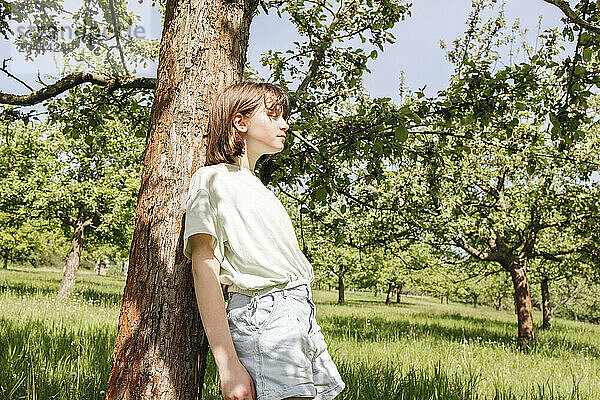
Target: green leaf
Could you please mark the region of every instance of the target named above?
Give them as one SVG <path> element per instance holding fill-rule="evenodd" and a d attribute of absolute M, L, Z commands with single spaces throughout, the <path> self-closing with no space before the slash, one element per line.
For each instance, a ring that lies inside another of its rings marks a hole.
<path fill-rule="evenodd" d="M 403 106 L 400 110 L 404 115 L 415 122 L 416 124 L 420 124 L 421 122 L 421 118 L 408 106 Z"/>
<path fill-rule="evenodd" d="M 383 150 L 382 143 L 381 139 L 377 138 L 375 142 L 373 148 L 376 153 L 380 156 L 383 155 Z"/>
<path fill-rule="evenodd" d="M 146 137 L 146 130 L 140 129 L 139 129 L 135 131 L 135 136 L 138 137 L 143 138 L 141 137 Z"/>
<path fill-rule="evenodd" d="M 398 126 L 397 126 L 395 130 L 395 137 L 397 141 L 403 142 L 407 140 L 408 136 L 408 132 L 405 126 L 403 124 Z"/>
<path fill-rule="evenodd" d="M 372 50 L 371 55 L 370 53 L 370 57 L 373 59 L 376 59 L 378 54 L 376 50 Z"/>
<path fill-rule="evenodd" d="M 342 244 L 344 240 L 345 236 L 343 232 L 337 232 L 335 236 L 335 245 L 338 246 Z"/>
<path fill-rule="evenodd" d="M 325 201 L 327 194 L 327 192 L 326 188 L 322 187 L 319 187 L 315 192 L 315 199 L 322 202 Z"/>

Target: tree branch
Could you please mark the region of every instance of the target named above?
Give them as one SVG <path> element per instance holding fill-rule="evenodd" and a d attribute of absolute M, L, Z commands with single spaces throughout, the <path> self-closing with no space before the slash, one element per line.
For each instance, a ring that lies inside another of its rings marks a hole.
<path fill-rule="evenodd" d="M 571 22 L 576 24 L 584 28 L 597 34 L 600 34 L 600 26 L 590 23 L 586 21 L 572 9 L 569 4 L 566 0 L 542 0 L 557 7 L 566 15 Z"/>
<path fill-rule="evenodd" d="M 458 236 L 454 238 L 456 245 L 464 250 L 472 256 L 482 261 L 491 261 L 490 253 L 482 252 L 476 249 L 469 244 L 464 240 Z"/>
<path fill-rule="evenodd" d="M 152 78 L 142 77 L 138 78 L 134 77 L 112 77 L 100 74 L 89 72 L 76 72 L 70 74 L 58 81 L 28 95 L 17 95 L 0 92 L 0 104 L 27 106 L 35 105 L 43 101 L 54 97 L 72 88 L 85 83 L 91 83 L 102 86 L 106 86 L 108 91 L 112 91 L 123 88 L 146 89 L 154 89 L 156 84 L 156 78 Z"/>
<path fill-rule="evenodd" d="M 573 292 L 569 291 L 569 294 L 558 303 L 552 308 L 551 313 L 553 313 L 560 307 L 566 303 L 572 298 L 581 290 L 582 286 L 577 286 Z"/>
<path fill-rule="evenodd" d="M 129 76 L 129 72 L 127 68 L 122 47 L 120 41 L 120 35 L 119 30 L 117 24 L 114 6 L 114 0 L 109 0 L 109 4 L 111 15 L 112 23 L 114 28 L 116 44 L 118 50 L 120 55 L 121 60 L 125 73 Z"/>
<path fill-rule="evenodd" d="M 339 8 L 332 21 L 325 33 L 325 35 L 314 56 L 310 64 L 309 70 L 304 78 L 298 87 L 295 93 L 303 92 L 306 88 L 317 71 L 321 64 L 324 58 L 325 54 L 326 48 L 331 44 L 333 35 L 332 33 L 333 29 L 339 22 L 339 17 L 342 13 L 345 7 L 344 1 L 342 1 Z"/>
<path fill-rule="evenodd" d="M 67 215 L 62 212 L 64 211 L 58 210 L 56 212 L 56 216 L 65 223 L 73 227 L 77 226 L 76 225 L 75 221 Z"/>
<path fill-rule="evenodd" d="M 9 72 L 6 65 L 7 61 L 11 60 L 11 58 L 7 59 L 3 60 L 2 68 L 0 68 L 0 70 L 4 72 L 6 74 L 11 78 L 17 81 L 26 87 L 32 92 L 34 92 L 34 89 L 25 82 L 16 76 Z"/>

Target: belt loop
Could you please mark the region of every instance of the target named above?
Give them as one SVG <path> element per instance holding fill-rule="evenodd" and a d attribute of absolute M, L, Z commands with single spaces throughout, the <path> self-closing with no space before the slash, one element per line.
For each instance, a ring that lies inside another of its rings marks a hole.
<path fill-rule="evenodd" d="M 282 288 L 282 297 L 285 298 L 286 298 L 287 295 L 285 287 L 283 290 Z"/>
<path fill-rule="evenodd" d="M 257 305 L 257 299 L 259 296 L 260 295 L 256 294 L 254 295 L 253 295 L 251 300 L 249 304 L 248 305 L 248 309 L 251 309 Z"/>

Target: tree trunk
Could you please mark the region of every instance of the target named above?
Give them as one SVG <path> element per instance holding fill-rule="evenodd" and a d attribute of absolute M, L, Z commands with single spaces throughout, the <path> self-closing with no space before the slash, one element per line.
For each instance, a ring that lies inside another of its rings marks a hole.
<path fill-rule="evenodd" d="M 477 307 L 477 303 L 478 295 L 474 293 L 473 296 L 473 303 L 475 309 Z"/>
<path fill-rule="evenodd" d="M 338 278 L 338 304 L 342 305 L 343 304 L 345 303 L 344 292 L 345 288 L 344 287 L 344 277 L 341 275 L 339 275 Z"/>
<path fill-rule="evenodd" d="M 5 248 L 4 250 L 3 259 L 3 269 L 8 269 L 8 262 L 10 253 L 10 249 L 9 248 Z"/>
<path fill-rule="evenodd" d="M 390 305 L 392 300 L 392 291 L 393 285 L 390 281 L 388 284 L 388 288 L 386 298 L 385 304 L 388 305 Z"/>
<path fill-rule="evenodd" d="M 403 286 L 402 284 L 398 285 L 397 286 L 397 295 L 396 302 L 399 303 L 401 302 L 401 293 Z"/>
<path fill-rule="evenodd" d="M 78 219 L 76 223 L 72 240 L 69 250 L 66 263 L 63 269 L 63 275 L 57 296 L 65 298 L 73 292 L 75 285 L 83 247 L 85 228 L 83 225 L 83 211 L 80 211 Z"/>
<path fill-rule="evenodd" d="M 521 258 L 517 258 L 508 263 L 508 267 L 513 283 L 514 288 L 515 308 L 517 312 L 518 322 L 518 339 L 521 346 L 526 347 L 530 345 L 534 340 L 534 335 L 531 300 L 526 273 L 526 260 Z"/>
<path fill-rule="evenodd" d="M 501 310 L 502 306 L 502 297 L 501 295 L 497 295 L 497 301 L 496 310 Z"/>
<path fill-rule="evenodd" d="M 182 254 L 182 237 L 185 206 L 190 177 L 205 161 L 205 144 L 202 136 L 207 132 L 208 110 L 217 90 L 242 79 L 248 41 L 250 21 L 259 1 L 167 0 L 157 75 L 157 82 L 145 152 L 145 158 L 136 212 L 136 221 L 127 275 L 106 399 L 171 399 L 184 400 L 201 398 L 208 350 L 208 342 L 203 330 L 196 301 L 190 263 Z"/>
<path fill-rule="evenodd" d="M 377 297 L 379 291 L 377 287 L 376 287 L 374 291 L 374 297 Z"/>
<path fill-rule="evenodd" d="M 550 302 L 550 296 L 549 291 L 548 278 L 544 277 L 541 282 L 542 307 L 543 321 L 543 329 L 552 329 L 552 310 Z"/>

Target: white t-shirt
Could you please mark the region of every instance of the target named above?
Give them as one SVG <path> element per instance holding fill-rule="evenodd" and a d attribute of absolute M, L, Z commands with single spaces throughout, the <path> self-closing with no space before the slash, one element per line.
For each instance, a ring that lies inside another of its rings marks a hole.
<path fill-rule="evenodd" d="M 254 172 L 247 168 L 224 163 L 199 168 L 191 178 L 186 209 L 184 235 L 184 255 L 191 260 L 191 251 L 189 245 L 189 237 L 198 233 L 207 233 L 213 237 L 213 251 L 221 266 L 219 280 L 221 284 L 230 285 L 229 290 L 249 294 L 274 288 L 288 288 L 304 283 L 313 284 L 314 274 L 312 266 L 300 249 L 293 225 L 287 211 L 274 193 L 265 186 Z"/>

